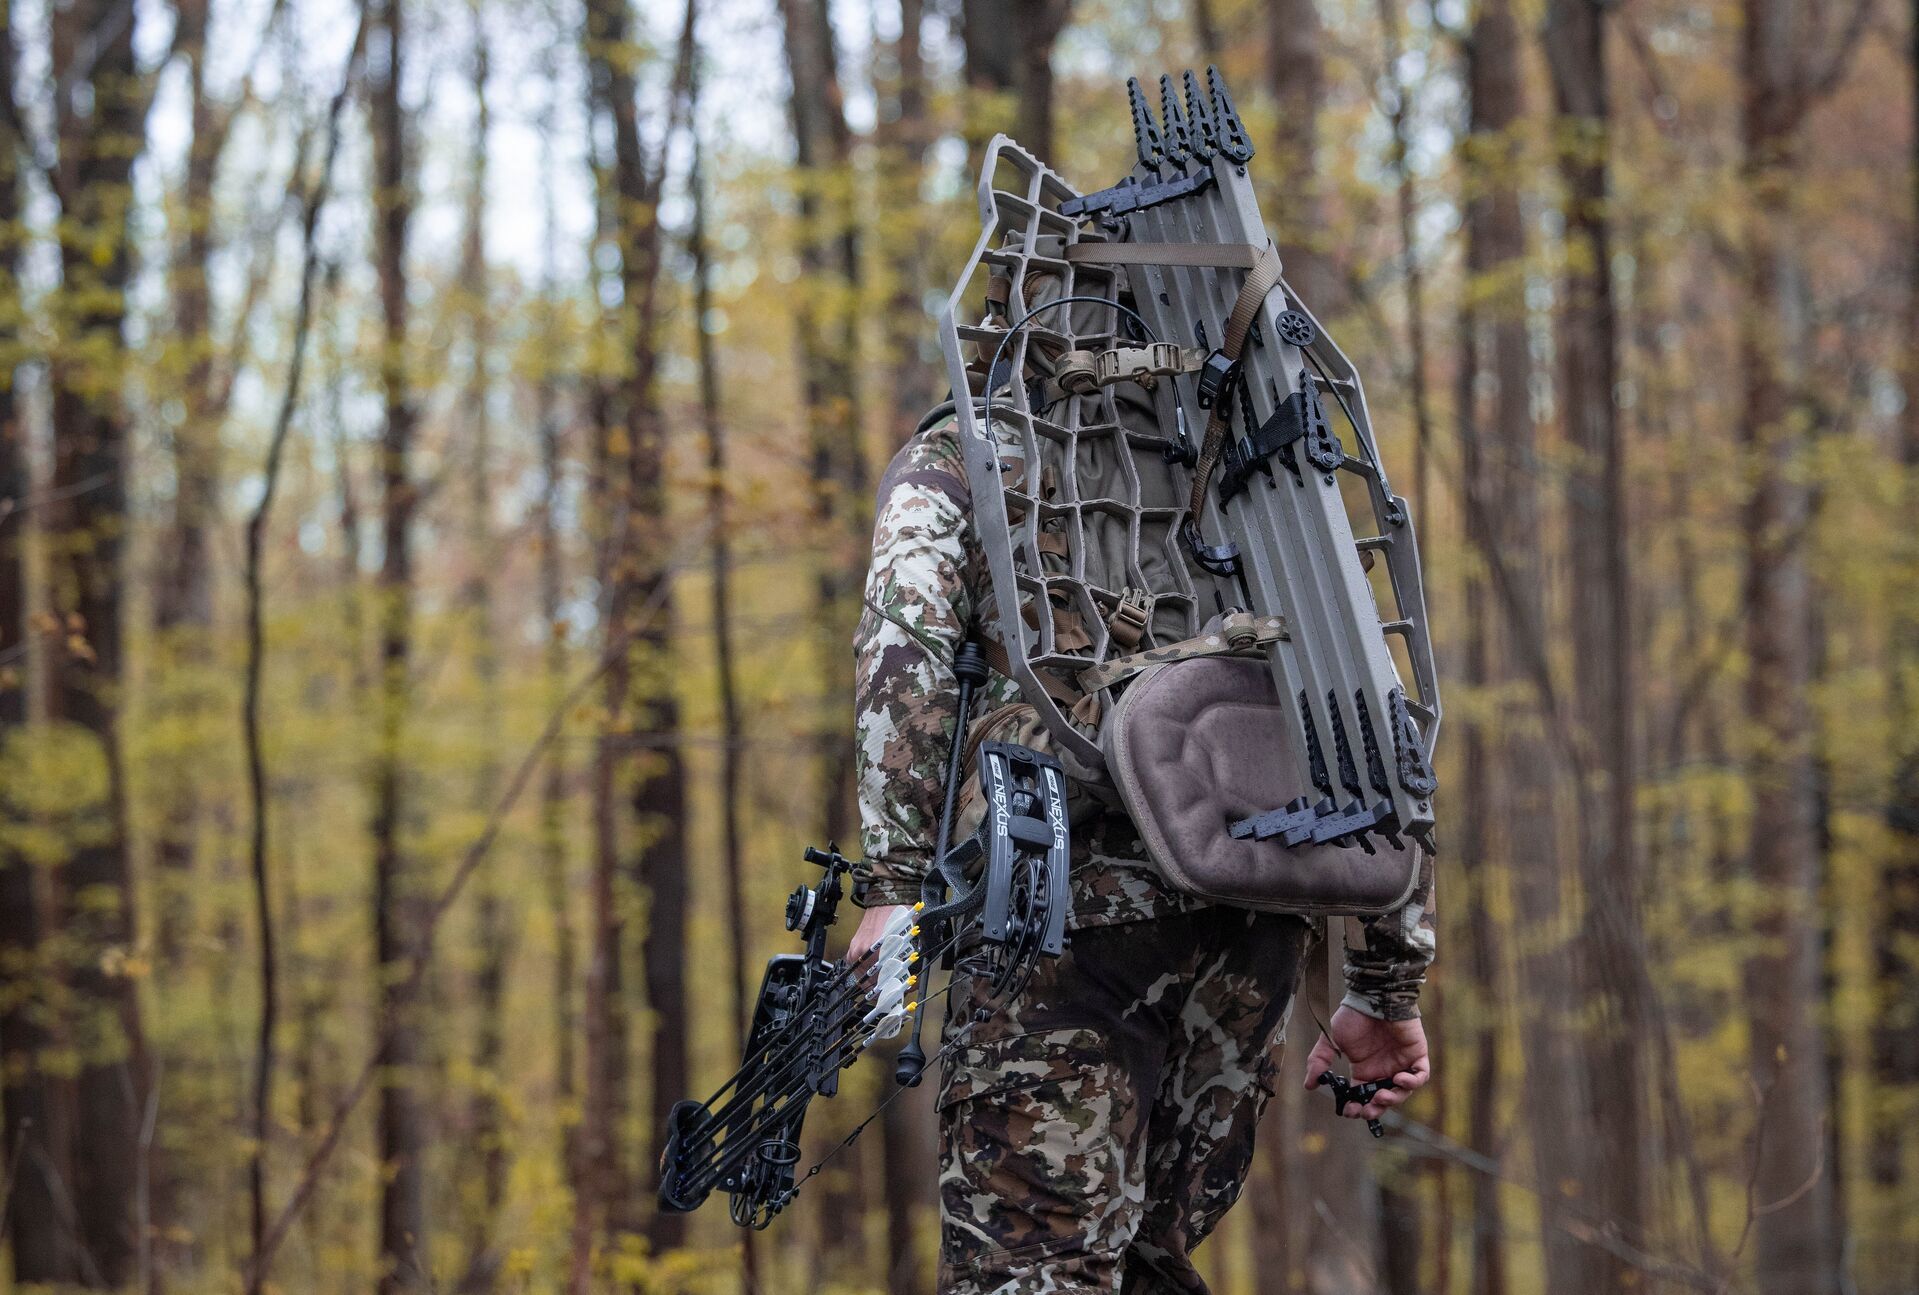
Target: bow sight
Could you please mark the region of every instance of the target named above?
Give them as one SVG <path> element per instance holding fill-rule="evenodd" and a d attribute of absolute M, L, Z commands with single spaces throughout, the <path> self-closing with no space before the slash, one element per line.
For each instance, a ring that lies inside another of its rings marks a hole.
<path fill-rule="evenodd" d="M 660 1163 L 659 1205 L 668 1212 L 691 1212 L 717 1188 L 729 1194 L 734 1223 L 763 1229 L 799 1191 L 802 1123 L 811 1098 L 836 1094 L 839 1074 L 873 1041 L 897 1035 L 911 1015 L 916 1043 L 926 1001 L 924 977 L 958 950 L 979 949 L 963 974 L 983 976 L 996 996 L 1018 993 L 1041 956 L 1056 956 L 1064 946 L 1069 846 L 1064 773 L 1053 758 L 1013 744 L 987 742 L 979 754 L 979 789 L 988 813 L 977 833 L 943 855 L 931 892 L 954 897 L 900 911 L 870 951 L 852 963 L 828 959 L 825 944 L 854 864 L 835 849 L 806 849 L 804 859 L 825 869 L 817 883 L 797 888 L 786 904 L 786 925 L 805 939 L 804 953 L 776 955 L 768 962 L 739 1068 L 706 1102 L 682 1100 L 670 1114 Z M 870 1116 L 806 1173 L 809 1178 L 874 1117 Z M 901 1086 L 918 1082 L 919 1066 L 900 1067 Z"/>

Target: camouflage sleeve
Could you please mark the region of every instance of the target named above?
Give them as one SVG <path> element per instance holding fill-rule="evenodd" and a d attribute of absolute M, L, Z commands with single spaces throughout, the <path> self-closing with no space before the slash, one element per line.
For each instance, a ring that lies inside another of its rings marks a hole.
<path fill-rule="evenodd" d="M 1419 1015 L 1417 999 L 1436 950 L 1434 915 L 1434 874 L 1432 857 L 1421 850 L 1418 876 L 1411 895 L 1400 909 L 1373 919 L 1348 922 L 1345 957 L 1346 1006 L 1379 1019 L 1394 1021 L 1413 1019 Z"/>
<path fill-rule="evenodd" d="M 855 635 L 856 771 L 864 862 L 856 874 L 855 899 L 864 905 L 916 902 L 934 850 L 958 688 L 950 663 L 971 621 L 972 605 L 965 579 L 970 496 L 954 438 L 937 430 L 914 437 L 893 460 L 880 485 L 871 564 L 864 591 L 864 611 Z"/>

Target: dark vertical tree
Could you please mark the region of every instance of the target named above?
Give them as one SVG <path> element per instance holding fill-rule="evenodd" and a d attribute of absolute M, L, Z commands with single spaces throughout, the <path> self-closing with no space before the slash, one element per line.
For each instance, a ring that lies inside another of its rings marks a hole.
<path fill-rule="evenodd" d="M 1485 574 L 1478 605 L 1497 609 L 1478 666 L 1503 702 L 1499 719 L 1503 754 L 1496 783 L 1474 787 L 1476 857 L 1470 895 L 1474 928 L 1488 939 L 1472 953 L 1475 988 L 1495 1003 L 1506 996 L 1489 908 L 1509 879 L 1513 910 L 1526 939 L 1513 955 L 1524 993 L 1515 1010 L 1527 1077 L 1520 1103 L 1537 1180 L 1547 1283 L 1554 1291 L 1592 1291 L 1590 1257 L 1578 1239 L 1575 1190 L 1585 1182 L 1587 1135 L 1575 1010 L 1578 999 L 1567 877 L 1558 838 L 1556 777 L 1565 764 L 1568 720 L 1561 710 L 1547 647 L 1541 467 L 1531 402 L 1531 366 L 1524 291 L 1527 242 L 1519 198 L 1524 100 L 1519 28 L 1507 0 L 1483 0 L 1467 40 L 1470 133 L 1463 147 L 1468 275 L 1462 328 L 1465 350 L 1460 377 L 1463 500 L 1468 534 Z M 1477 1067 L 1467 1120 L 1476 1138 L 1491 1139 L 1501 1056 L 1490 1020 L 1473 1048 Z M 1481 1240 L 1474 1253 L 1474 1289 L 1499 1290 L 1506 1284 L 1503 1253 Z M 1475 1199 L 1475 1217 L 1500 1227 L 1498 1191 L 1490 1184 Z M 1515 862 L 1508 880 L 1483 864 L 1501 857 Z"/>
<path fill-rule="evenodd" d="M 1748 868 L 1755 891 L 1754 945 L 1743 972 L 1750 1015 L 1750 1065 L 1761 1096 L 1753 1135 L 1754 1197 L 1769 1212 L 1755 1235 L 1756 1275 L 1766 1295 L 1816 1295 L 1839 1290 L 1840 1269 L 1824 1123 L 1831 1099 L 1823 1042 L 1814 1010 L 1824 982 L 1820 896 L 1822 865 L 1812 707 L 1813 599 L 1807 535 L 1812 500 L 1804 466 L 1811 422 L 1803 387 L 1810 291 L 1799 247 L 1804 230 L 1794 211 L 1805 162 L 1805 118 L 1814 81 L 1811 16 L 1786 0 L 1746 0 L 1742 38 L 1741 172 L 1748 213 L 1743 269 L 1748 303 L 1740 318 L 1741 419 L 1751 483 L 1745 509 L 1747 704 L 1752 733 L 1747 766 L 1752 789 Z"/>
<path fill-rule="evenodd" d="M 1285 261 L 1288 281 L 1316 313 L 1325 318 L 1339 313 L 1346 295 L 1330 253 L 1331 236 L 1318 138 L 1320 116 L 1325 100 L 1324 32 L 1316 0 L 1276 0 L 1264 7 L 1267 21 L 1266 82 L 1277 108 L 1277 122 L 1272 144 L 1272 160 L 1261 167 L 1270 178 L 1272 201 L 1265 206 Z"/>
<path fill-rule="evenodd" d="M 1414 450 L 1414 498 L 1421 501 L 1431 498 L 1428 481 L 1433 422 L 1427 372 L 1428 350 L 1425 323 L 1425 266 L 1417 248 L 1416 225 L 1420 198 L 1410 157 L 1415 108 L 1412 87 L 1400 73 L 1404 47 L 1398 4 L 1391 0 L 1380 0 L 1377 11 L 1382 33 L 1385 78 L 1391 97 L 1388 110 L 1392 139 L 1390 157 L 1395 179 L 1396 205 L 1407 322 L 1408 387 L 1413 416 Z"/>
<path fill-rule="evenodd" d="M 693 333 L 698 367 L 698 395 L 707 474 L 706 517 L 710 535 L 710 597 L 721 734 L 719 807 L 733 1026 L 743 1033 L 749 1027 L 753 1004 L 748 976 L 750 953 L 747 919 L 746 870 L 741 800 L 745 763 L 745 730 L 740 702 L 732 608 L 733 553 L 729 512 L 729 474 L 718 350 L 711 327 L 714 312 L 708 230 L 710 200 L 705 172 L 705 152 L 698 122 L 700 77 L 694 76 L 689 115 L 693 120 L 693 156 L 688 182 L 693 202 L 693 219 L 688 240 L 694 275 Z M 743 1278 L 749 1290 L 758 1287 L 761 1281 L 753 1232 L 742 1232 Z"/>
<path fill-rule="evenodd" d="M 624 968 L 626 925 L 620 882 L 621 841 L 617 775 L 620 763 L 631 673 L 619 634 L 631 621 L 632 591 L 615 575 L 630 516 L 620 483 L 624 440 L 614 421 L 606 382 L 596 382 L 588 397 L 594 429 L 589 487 L 595 532 L 595 560 L 600 612 L 610 658 L 602 680 L 599 727 L 590 774 L 592 850 L 587 899 L 590 928 L 582 1005 L 585 1069 L 582 1111 L 576 1143 L 576 1175 L 569 1284 L 572 1295 L 586 1295 L 592 1280 L 591 1262 L 597 1240 L 609 1226 L 608 1208 L 626 1193 L 625 1164 L 615 1134 L 625 1117 L 628 1074 Z M 608 236 L 609 200 L 603 191 L 600 200 L 600 238 Z"/>
<path fill-rule="evenodd" d="M 890 290 L 886 312 L 888 385 L 891 401 L 887 431 L 890 445 L 902 441 L 944 388 L 938 363 L 924 359 L 931 326 L 922 301 L 928 284 L 925 250 L 931 232 L 920 190 L 925 174 L 924 154 L 933 141 L 921 31 L 926 14 L 922 0 L 900 0 L 899 9 L 900 34 L 892 48 L 893 78 L 879 133 L 881 145 L 881 214 L 873 229 L 882 249 Z"/>
<path fill-rule="evenodd" d="M 66 1177 L 66 1132 L 59 1122 L 55 1079 L 42 1065 L 49 1044 L 46 955 L 41 946 L 43 913 L 34 864 L 0 835 L 0 1117 L 0 1156 L 8 1184 L 5 1237 L 10 1251 L 14 1281 L 21 1285 L 61 1283 L 74 1277 L 70 1224 L 60 1216 L 54 1192 Z M 0 769 L 22 758 L 27 740 L 29 655 L 27 530 L 31 483 L 24 422 L 14 383 L 14 364 L 0 362 Z M 10 4 L 0 3 L 0 178 L 0 342 L 9 355 L 18 344 L 22 304 L 18 271 L 22 246 L 20 165 L 24 143 L 16 131 L 15 54 Z M 10 827 L 25 807 L 8 795 L 8 779 L 0 776 L 0 827 Z"/>
<path fill-rule="evenodd" d="M 822 549 L 817 570 L 812 641 L 819 678 L 813 740 L 821 776 L 822 832 L 829 841 L 845 842 L 857 831 L 849 725 L 853 678 L 850 645 L 857 618 L 869 492 L 860 400 L 858 315 L 854 307 L 860 285 L 862 222 L 856 212 L 852 129 L 847 122 L 833 15 L 828 0 L 780 0 L 799 219 L 797 238 L 802 277 L 794 312 L 816 531 Z M 819 1261 L 833 1276 L 857 1266 L 863 1235 L 826 1224 L 820 1238 Z M 823 1218 L 848 1216 L 862 1208 L 858 1182 L 842 1172 L 822 1182 Z"/>
<path fill-rule="evenodd" d="M 921 196 L 926 152 L 934 140 L 935 126 L 929 111 L 927 75 L 921 37 L 927 8 L 920 0 L 900 0 L 900 32 L 893 48 L 894 81 L 891 85 L 891 114 L 882 127 L 882 210 L 874 228 L 892 284 L 886 312 L 890 409 L 885 428 L 887 449 L 904 441 L 945 389 L 942 364 L 925 359 L 932 330 L 923 302 L 929 282 L 925 250 L 934 232 Z M 883 1173 L 870 1176 L 869 1200 L 886 1218 L 886 1289 L 894 1295 L 914 1295 L 928 1284 L 920 1252 L 918 1220 L 936 1210 L 935 1117 L 924 1094 L 907 1094 L 887 1105 L 879 1127 Z M 890 1067 L 897 1045 L 881 1044 L 876 1058 L 883 1072 Z"/>
<path fill-rule="evenodd" d="M 1488 564 L 1518 560 L 1521 553 L 1502 550 L 1504 502 L 1494 500 L 1494 490 L 1531 469 L 1530 371 L 1522 274 L 1527 247 L 1517 188 L 1519 124 L 1523 109 L 1519 31 L 1507 0 L 1480 0 L 1464 45 L 1469 130 L 1461 151 L 1467 274 L 1459 317 L 1458 395 L 1461 501 L 1469 543 Z M 1535 813 L 1546 807 L 1537 787 L 1508 792 L 1499 784 L 1491 725 L 1468 719 L 1462 764 L 1465 825 L 1458 856 L 1468 873 L 1468 976 L 1475 1019 L 1471 1039 L 1472 1086 L 1466 1097 L 1468 1144 L 1481 1154 L 1498 1160 L 1499 1097 L 1504 1066 L 1495 1005 L 1505 998 L 1496 907 L 1500 901 L 1501 824 L 1514 821 L 1506 806 L 1526 800 Z M 1497 632 L 1502 618 L 1492 579 L 1479 571 L 1469 576 L 1465 598 L 1468 633 L 1464 665 L 1468 683 L 1487 688 L 1513 672 L 1500 656 L 1514 636 Z M 1482 1173 L 1472 1181 L 1471 1289 L 1474 1295 L 1503 1295 L 1508 1290 L 1503 1212 L 1498 1180 Z M 1547 824 L 1519 825 L 1513 836 L 1538 839 L 1551 831 Z M 1540 754 L 1535 737 L 1514 767 L 1533 764 Z M 1550 770 L 1520 771 L 1520 777 L 1548 778 Z"/>
<path fill-rule="evenodd" d="M 53 102 L 58 154 L 52 179 L 60 205 L 60 287 L 55 309 L 56 347 L 52 365 L 54 457 L 52 496 L 45 516 L 50 606 L 64 633 L 47 657 L 52 715 L 87 746 L 101 793 L 90 829 L 74 844 L 57 877 L 58 927 L 68 954 L 71 1041 L 78 1053 L 70 1193 L 82 1251 L 81 1274 L 95 1284 L 119 1285 L 133 1278 L 142 1249 L 135 1207 L 145 1162 L 140 1126 L 147 1084 L 137 993 L 127 967 L 135 932 L 124 763 L 119 733 L 124 617 L 122 558 L 127 526 L 127 464 L 131 423 L 116 380 L 125 365 L 132 166 L 144 147 L 151 82 L 136 65 L 130 13 L 112 0 L 84 0 L 53 13 L 51 74 L 56 85 L 72 87 Z"/>
<path fill-rule="evenodd" d="M 1376 8 L 1381 33 L 1383 72 L 1392 142 L 1389 154 L 1394 176 L 1406 333 L 1405 347 L 1407 386 L 1412 415 L 1414 499 L 1422 509 L 1431 499 L 1429 474 L 1434 424 L 1428 380 L 1429 354 L 1426 329 L 1425 268 L 1417 243 L 1418 188 L 1411 157 L 1415 112 L 1412 84 L 1402 75 L 1403 37 L 1397 0 L 1380 0 Z M 1411 1169 L 1402 1163 L 1380 1174 L 1381 1268 L 1386 1290 L 1402 1295 L 1419 1289 L 1423 1217 Z M 1424 998 L 1428 1008 L 1438 1008 L 1443 982 L 1434 982 Z M 1434 1122 L 1444 1125 L 1444 1091 L 1435 1094 Z M 1430 1041 L 1436 1067 L 1445 1065 L 1437 1030 Z M 1450 1248 L 1442 1243 L 1435 1249 L 1443 1272 Z M 1448 1185 L 1442 1175 L 1435 1185 L 1443 1201 Z"/>
<path fill-rule="evenodd" d="M 208 269 L 214 250 L 213 191 L 222 139 L 219 115 L 208 93 L 206 69 L 209 6 L 205 0 L 186 0 L 176 6 L 176 48 L 187 72 L 190 136 L 179 200 L 183 226 L 170 270 L 174 342 L 185 350 L 180 422 L 172 429 L 174 488 L 168 538 L 171 559 L 160 569 L 154 599 L 154 623 L 164 652 L 180 661 L 203 662 L 213 618 L 210 542 L 219 507 L 220 449 L 213 388 L 215 365 Z M 156 846 L 159 881 L 156 912 L 159 952 L 166 964 L 176 962 L 186 935 L 192 867 L 200 812 L 197 789 L 189 783 L 173 789 Z"/>
<path fill-rule="evenodd" d="M 665 172 L 665 154 L 682 114 L 691 68 L 695 4 L 688 0 L 675 60 L 668 120 L 656 157 L 648 158 L 640 135 L 631 18 L 623 0 L 591 0 L 586 11 L 585 49 L 589 109 L 608 129 L 613 154 L 598 168 L 603 236 L 617 254 L 617 307 L 613 323 L 623 363 L 594 393 L 598 434 L 594 453 L 600 553 L 601 617 L 614 663 L 605 676 L 603 729 L 593 773 L 595 855 L 591 890 L 595 929 L 586 981 L 586 1107 L 582 1127 L 582 1185 L 576 1205 L 573 1288 L 586 1288 L 593 1236 L 633 1231 L 634 1204 L 619 1143 L 626 1082 L 626 1034 L 622 971 L 621 835 L 616 812 L 620 767 L 626 766 L 635 840 L 625 886 L 647 897 L 647 925 L 639 954 L 652 1016 L 650 1128 L 664 1128 L 671 1105 L 687 1090 L 685 779 L 679 748 L 679 711 L 671 680 L 672 618 L 664 422 L 657 405 L 660 232 L 657 209 Z M 679 1244 L 685 1228 L 682 1217 L 654 1212 L 645 1231 L 657 1251 Z"/>
<path fill-rule="evenodd" d="M 1212 0 L 1193 0 L 1194 33 L 1198 47 L 1199 60 L 1204 63 L 1219 64 L 1222 57 L 1221 35 Z"/>
<path fill-rule="evenodd" d="M 1885 916 L 1876 951 L 1879 1019 L 1874 1028 L 1874 1078 L 1886 1092 L 1903 1095 L 1919 1090 L 1919 822 L 1919 537 L 1906 535 L 1904 578 L 1896 583 L 1888 690 L 1897 735 L 1887 816 L 1895 847 L 1882 876 Z M 1905 397 L 1899 452 L 1904 475 L 1900 496 L 1906 517 L 1919 516 L 1919 0 L 1910 6 L 1908 39 L 1909 117 L 1912 130 L 1907 243 Z M 1913 1138 L 1901 1122 L 1894 1120 L 1875 1139 L 1870 1158 L 1873 1182 L 1889 1194 L 1895 1217 L 1919 1215 L 1919 1196 L 1905 1163 Z M 1919 1261 L 1904 1274 L 1908 1281 L 1919 1281 Z"/>
<path fill-rule="evenodd" d="M 468 308 L 467 331 L 471 354 L 462 421 L 467 434 L 467 572 L 462 599 L 470 625 L 479 695 L 476 711 L 482 752 L 472 791 L 475 815 L 483 820 L 498 799 L 501 773 L 496 736 L 501 730 L 500 656 L 495 625 L 493 580 L 500 552 L 492 525 L 494 440 L 490 406 L 493 335 L 485 225 L 491 109 L 489 97 L 489 48 L 482 5 L 472 6 L 473 40 L 469 81 L 476 108 L 469 154 L 460 277 Z M 497 857 L 489 856 L 477 881 L 475 936 L 479 963 L 475 975 L 474 1087 L 467 1114 L 471 1153 L 477 1160 L 477 1201 L 468 1201 L 467 1258 L 461 1285 L 467 1291 L 491 1290 L 502 1258 L 494 1238 L 509 1168 L 506 1113 L 499 1095 L 505 1044 L 505 994 L 510 945 L 510 890 L 501 877 Z"/>
<path fill-rule="evenodd" d="M 553 103 L 549 99 L 540 121 L 541 153 L 546 195 L 542 221 L 547 235 L 539 304 L 543 360 L 538 366 L 534 389 L 535 419 L 540 465 L 540 494 L 536 517 L 538 552 L 537 596 L 542 625 L 542 685 L 547 708 L 555 713 L 563 707 L 567 689 L 568 648 L 562 614 L 565 568 L 559 513 L 564 487 L 565 458 L 555 355 L 561 345 L 558 324 L 560 287 L 555 259 L 555 233 L 558 225 L 551 174 L 554 138 Z M 576 1024 L 577 960 L 566 828 L 568 763 L 558 742 L 543 756 L 538 813 L 540 870 L 555 941 L 552 990 L 554 1004 L 553 1041 L 555 1099 L 570 1108 L 578 1093 Z M 562 1164 L 567 1182 L 578 1190 L 574 1129 L 563 1129 Z"/>
<path fill-rule="evenodd" d="M 854 832 L 851 744 L 846 734 L 852 685 L 851 637 L 857 616 L 857 594 L 869 475 L 863 450 L 857 370 L 859 354 L 856 314 L 851 306 L 860 277 L 860 223 L 853 209 L 852 132 L 846 120 L 833 21 L 826 0 L 779 0 L 789 81 L 789 114 L 794 139 L 800 219 L 799 248 L 804 285 L 795 310 L 816 515 L 826 548 L 817 585 L 817 649 L 821 666 L 821 707 L 816 738 L 822 770 L 826 837 L 843 842 Z"/>
<path fill-rule="evenodd" d="M 1599 0 L 1550 0 L 1546 10 L 1545 43 L 1554 91 L 1559 171 L 1564 188 L 1566 263 L 1556 337 L 1559 359 L 1556 398 L 1571 455 L 1565 490 L 1567 547 L 1571 565 L 1571 632 L 1576 640 L 1573 683 L 1586 750 L 1577 773 L 1580 875 L 1588 914 L 1582 948 L 1582 980 L 1593 1036 L 1585 1046 L 1606 1083 L 1591 1094 L 1597 1177 L 1590 1183 L 1590 1203 L 1628 1236 L 1639 1237 L 1647 1215 L 1644 1152 L 1649 1124 L 1641 1038 L 1651 1022 L 1644 993 L 1634 809 L 1637 790 L 1626 490 L 1627 448 L 1618 412 L 1617 322 L 1612 285 L 1611 131 L 1606 50 L 1606 8 Z M 1624 1260 L 1594 1255 L 1596 1278 L 1608 1289 L 1627 1279 Z"/>
<path fill-rule="evenodd" d="M 1071 16 L 1071 0 L 962 0 L 960 8 L 966 84 L 974 100 L 967 113 L 966 135 L 972 147 L 969 151 L 976 170 L 981 146 L 997 131 L 1009 132 L 1022 146 L 1050 164 L 1059 165 L 1054 146 L 1054 80 L 1051 57 L 1056 42 Z"/>
<path fill-rule="evenodd" d="M 419 977 L 408 974 L 408 961 L 420 952 L 426 893 L 406 836 L 409 787 L 403 747 L 411 703 L 414 609 L 413 522 L 419 497 L 412 464 L 416 419 L 407 351 L 409 308 L 406 256 L 412 206 L 407 113 L 402 103 L 407 33 L 404 0 L 371 0 L 367 71 L 374 149 L 374 244 L 382 327 L 379 372 L 384 418 L 379 451 L 381 562 L 377 579 L 376 630 L 379 668 L 372 796 L 373 889 L 378 1020 L 384 1054 L 376 1129 L 382 1173 L 379 1244 L 381 1294 L 420 1288 L 428 1282 L 424 1160 L 428 1143 L 429 1108 L 421 1070 L 425 1053 Z"/>

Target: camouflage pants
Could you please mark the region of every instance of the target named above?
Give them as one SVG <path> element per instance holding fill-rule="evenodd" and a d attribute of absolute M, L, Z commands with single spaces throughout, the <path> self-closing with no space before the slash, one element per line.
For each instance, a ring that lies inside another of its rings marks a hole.
<path fill-rule="evenodd" d="M 1063 957 L 1043 963 L 1024 992 L 1010 1004 L 993 1004 L 977 977 L 956 981 L 947 1021 L 949 1040 L 940 1095 L 942 1240 L 939 1290 L 946 1295 L 1037 1295 L 1054 1292 L 1206 1292 L 1190 1255 L 1236 1200 L 1252 1157 L 1256 1124 L 1275 1083 L 1275 1051 L 1308 944 L 1309 927 L 1297 918 L 1212 907 L 1157 919 L 1075 931 Z"/>

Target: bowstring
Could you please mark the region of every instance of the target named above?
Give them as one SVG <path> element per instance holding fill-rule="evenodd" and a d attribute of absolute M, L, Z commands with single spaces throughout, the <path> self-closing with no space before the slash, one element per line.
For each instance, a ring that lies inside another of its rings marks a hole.
<path fill-rule="evenodd" d="M 908 1085 L 896 1085 L 894 1090 L 864 1119 L 857 1125 L 838 1143 L 816 1161 L 799 1182 L 804 1183 L 820 1173 L 828 1162 L 853 1143 L 873 1121 L 877 1119 L 902 1095 L 910 1089 Z M 950 1040 L 943 1043 L 927 1061 L 928 1068 L 941 1061 L 944 1056 L 954 1045 Z M 944 995 L 952 990 L 953 986 L 950 982 L 940 993 Z M 788 1192 L 788 1197 L 797 1193 L 799 1183 Z"/>

